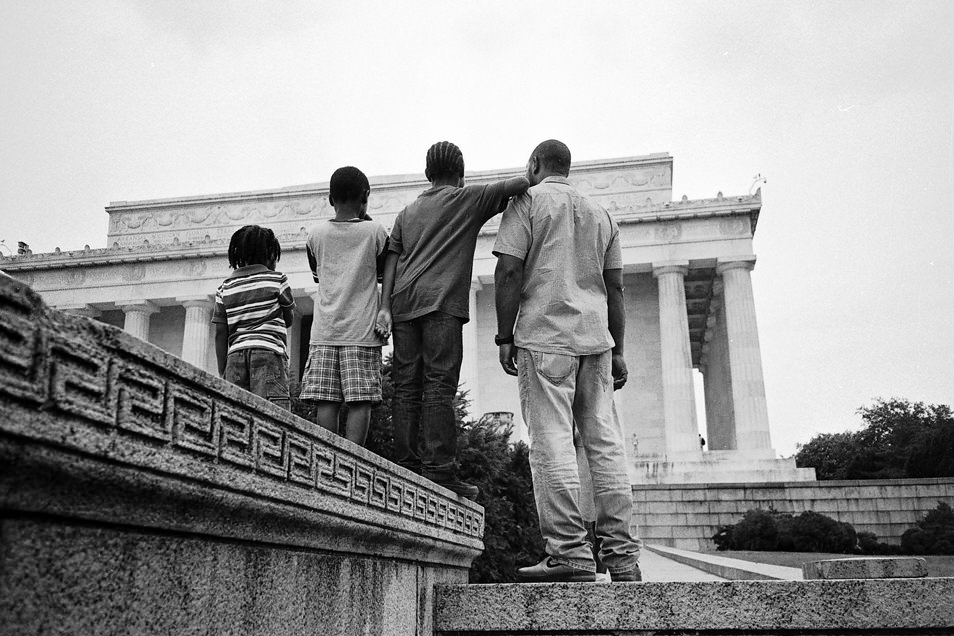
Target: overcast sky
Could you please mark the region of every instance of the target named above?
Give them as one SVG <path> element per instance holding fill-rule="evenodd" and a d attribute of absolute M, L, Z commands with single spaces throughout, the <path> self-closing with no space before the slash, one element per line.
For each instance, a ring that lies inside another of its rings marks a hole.
<path fill-rule="evenodd" d="M 422 173 L 424 153 L 432 142 L 449 138 L 463 149 L 469 171 L 522 166 L 535 143 L 554 136 L 568 143 L 577 161 L 669 152 L 674 156 L 674 199 L 747 194 L 757 172 L 767 177 L 755 243 L 758 264 L 753 274 L 773 444 L 784 455 L 817 434 L 858 428 L 856 410 L 878 396 L 954 404 L 954 48 L 954 2 L 402 2 L 83 1 L 4 0 L 0 6 L 0 239 L 14 249 L 21 239 L 37 252 L 105 246 L 109 201 L 240 191 L 326 181 L 335 167 L 353 163 L 370 175 Z"/>

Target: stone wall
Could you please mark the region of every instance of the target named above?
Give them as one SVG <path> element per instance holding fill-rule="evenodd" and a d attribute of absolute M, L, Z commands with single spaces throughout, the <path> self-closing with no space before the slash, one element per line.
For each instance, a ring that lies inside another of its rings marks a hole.
<path fill-rule="evenodd" d="M 781 512 L 798 513 L 811 510 L 850 524 L 858 531 L 874 532 L 882 542 L 899 544 L 901 535 L 941 501 L 954 505 L 954 478 L 932 479 L 786 482 L 782 483 L 640 485 L 633 487 L 635 509 L 633 520 L 642 539 L 647 542 L 690 550 L 710 550 L 716 548 L 711 538 L 720 526 L 736 523 L 748 509 L 772 507 Z"/>
<path fill-rule="evenodd" d="M 0 274 L 0 623 L 4 636 L 27 634 L 430 634 L 434 583 L 466 583 L 469 565 L 482 548 L 483 508 L 196 368 L 112 326 L 47 309 L 29 288 Z"/>

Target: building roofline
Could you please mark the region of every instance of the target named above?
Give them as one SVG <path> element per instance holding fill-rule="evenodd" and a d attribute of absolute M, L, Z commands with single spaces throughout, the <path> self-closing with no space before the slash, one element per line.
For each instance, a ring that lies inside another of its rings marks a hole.
<path fill-rule="evenodd" d="M 220 241 L 202 241 L 185 243 L 159 244 L 131 247 L 113 247 L 64 251 L 7 257 L 0 255 L 0 267 L 10 272 L 19 271 L 92 266 L 119 263 L 165 261 L 204 257 L 215 257 L 227 254 L 227 244 Z M 633 224 L 704 218 L 747 215 L 751 220 L 753 234 L 761 208 L 761 193 L 759 189 L 755 194 L 726 197 L 720 195 L 715 198 L 694 200 L 684 197 L 679 201 L 649 205 L 628 211 L 617 211 L 612 214 L 619 223 Z M 283 252 L 295 251 L 304 247 L 304 239 L 290 242 Z M 482 234 L 495 232 L 497 223 L 492 223 Z"/>
<path fill-rule="evenodd" d="M 105 208 L 107 212 L 147 209 L 151 208 L 268 199 L 278 197 L 283 198 L 327 193 L 329 188 L 328 182 L 315 183 L 257 190 L 224 193 L 129 201 L 124 200 L 111 202 Z M 573 164 L 571 170 L 576 174 L 611 168 L 637 166 L 643 164 L 654 164 L 672 161 L 672 156 L 667 153 L 651 153 L 646 155 L 597 160 L 581 161 Z M 426 187 L 428 182 L 422 173 L 374 176 L 368 178 L 373 189 L 386 190 L 419 186 Z M 522 167 L 465 172 L 466 179 L 473 181 L 491 181 L 524 174 L 526 169 Z"/>

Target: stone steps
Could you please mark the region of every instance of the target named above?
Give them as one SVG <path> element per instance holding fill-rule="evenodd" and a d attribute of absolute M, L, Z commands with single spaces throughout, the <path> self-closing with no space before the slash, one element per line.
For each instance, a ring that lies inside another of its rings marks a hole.
<path fill-rule="evenodd" d="M 923 578 L 913 579 L 783 581 L 676 582 L 658 583 L 446 585 L 435 588 L 434 635 L 476 636 L 482 634 L 555 636 L 617 634 L 668 634 L 723 635 L 736 634 L 781 635 L 812 634 L 816 636 L 859 634 L 954 634 L 954 578 Z"/>

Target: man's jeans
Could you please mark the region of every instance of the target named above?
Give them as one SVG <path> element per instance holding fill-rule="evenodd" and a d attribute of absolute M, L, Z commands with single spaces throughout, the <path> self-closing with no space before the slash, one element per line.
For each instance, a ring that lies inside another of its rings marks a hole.
<path fill-rule="evenodd" d="M 228 354 L 223 378 L 239 387 L 265 398 L 286 410 L 290 410 L 290 401 L 287 370 L 287 358 L 283 355 L 267 349 L 242 349 Z"/>
<path fill-rule="evenodd" d="M 457 433 L 453 403 L 457 390 L 462 359 L 462 319 L 442 312 L 433 312 L 409 321 L 397 322 L 393 325 L 394 346 L 392 368 L 392 379 L 394 384 L 393 419 L 396 459 L 397 463 L 416 470 L 420 468 L 423 475 L 436 481 L 445 481 L 454 478 L 457 443 Z M 423 432 L 423 448 L 418 445 L 418 432 Z"/>
<path fill-rule="evenodd" d="M 573 440 L 573 425 L 575 420 L 590 468 L 596 512 L 596 532 L 601 541 L 600 557 L 612 573 L 628 571 L 636 567 L 640 546 L 631 533 L 632 495 L 626 463 L 621 425 L 613 415 L 612 393 L 611 352 L 577 357 L 519 349 L 517 357 L 518 379 L 523 416 L 529 428 L 530 444 L 530 459 L 535 499 L 546 552 L 558 563 L 589 571 L 596 571 L 580 508 L 581 486 Z"/>

